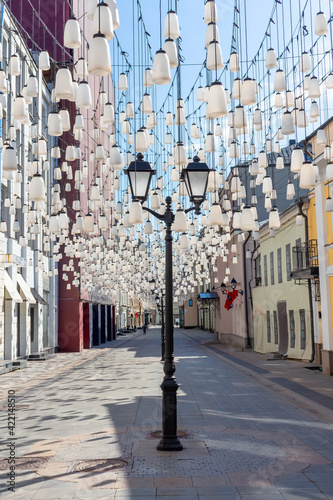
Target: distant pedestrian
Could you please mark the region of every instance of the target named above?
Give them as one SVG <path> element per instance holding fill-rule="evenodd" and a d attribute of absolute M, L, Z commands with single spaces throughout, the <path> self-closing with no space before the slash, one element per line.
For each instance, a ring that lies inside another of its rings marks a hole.
<path fill-rule="evenodd" d="M 147 326 L 144 324 L 142 328 L 143 332 L 143 334 L 146 334 Z"/>

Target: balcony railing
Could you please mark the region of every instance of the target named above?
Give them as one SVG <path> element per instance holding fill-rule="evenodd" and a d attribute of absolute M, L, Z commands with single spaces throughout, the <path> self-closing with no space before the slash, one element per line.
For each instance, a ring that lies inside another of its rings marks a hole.
<path fill-rule="evenodd" d="M 291 273 L 291 277 L 296 280 L 303 279 L 309 279 L 318 278 L 319 274 L 318 249 L 317 240 L 310 240 L 300 244 L 293 247 L 293 270 Z"/>

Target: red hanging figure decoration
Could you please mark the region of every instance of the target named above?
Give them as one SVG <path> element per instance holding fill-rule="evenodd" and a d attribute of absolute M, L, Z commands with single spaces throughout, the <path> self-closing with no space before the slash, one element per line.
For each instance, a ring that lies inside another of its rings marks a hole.
<path fill-rule="evenodd" d="M 227 292 L 227 296 L 224 307 L 229 311 L 233 306 L 233 303 L 238 296 L 239 293 L 238 290 L 234 290 L 230 292 Z"/>

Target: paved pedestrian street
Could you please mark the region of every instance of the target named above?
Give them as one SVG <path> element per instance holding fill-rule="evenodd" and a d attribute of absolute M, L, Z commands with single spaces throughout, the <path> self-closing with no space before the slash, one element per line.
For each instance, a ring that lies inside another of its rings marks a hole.
<path fill-rule="evenodd" d="M 244 499 L 279 500 L 308 500 L 333 499 L 333 430 L 332 383 L 326 381 L 321 392 L 318 388 L 323 375 L 307 371 L 301 363 L 281 360 L 277 365 L 254 353 L 225 352 L 220 345 L 214 344 L 212 334 L 198 330 L 175 330 L 176 377 L 179 384 L 178 399 L 179 436 L 184 448 L 182 452 L 162 452 L 156 450 L 161 430 L 161 398 L 162 364 L 160 360 L 160 329 L 151 327 L 144 336 L 141 330 L 101 347 L 79 354 L 60 354 L 47 362 L 29 362 L 27 368 L 1 376 L 1 451 L 0 462 L 1 482 L 0 499 L 44 500 L 125 499 L 141 500 L 178 498 L 183 500 Z M 286 383 L 289 377 L 288 370 L 302 388 L 301 374 L 313 380 L 310 392 L 322 398 L 318 403 Z M 15 492 L 7 491 L 9 442 L 15 442 L 16 463 Z M 14 440 L 9 437 L 7 398 L 8 391 L 15 391 L 17 407 Z"/>

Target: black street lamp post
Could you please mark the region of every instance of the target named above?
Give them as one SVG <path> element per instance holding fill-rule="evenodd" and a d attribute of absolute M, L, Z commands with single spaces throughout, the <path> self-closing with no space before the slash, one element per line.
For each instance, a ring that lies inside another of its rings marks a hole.
<path fill-rule="evenodd" d="M 166 227 L 165 242 L 165 345 L 164 368 L 164 377 L 161 385 L 162 393 L 162 438 L 156 448 L 161 451 L 181 451 L 183 447 L 177 436 L 177 398 L 176 394 L 179 387 L 175 377 L 174 348 L 173 303 L 173 295 L 172 230 L 172 226 L 175 216 L 172 210 L 172 200 L 170 196 L 165 198 L 166 207 L 165 213 L 161 214 L 147 207 L 141 207 L 159 220 L 164 222 Z M 184 211 L 187 213 L 194 210 L 196 214 L 200 215 L 200 207 L 205 198 L 208 180 L 209 168 L 205 163 L 201 163 L 199 157 L 194 157 L 193 161 L 182 172 L 182 179 L 185 183 L 193 206 Z M 126 171 L 129 178 L 131 191 L 133 200 L 139 200 L 143 203 L 147 198 L 151 177 L 154 172 L 150 167 L 149 163 L 143 160 L 143 155 L 139 153 L 136 160 L 131 163 Z"/>
<path fill-rule="evenodd" d="M 159 312 L 161 316 L 161 361 L 165 361 L 165 334 L 164 313 L 164 296 L 162 292 L 160 296 L 156 296 L 155 299 L 158 305 Z M 162 301 L 161 302 L 161 303 L 158 302 Z"/>

